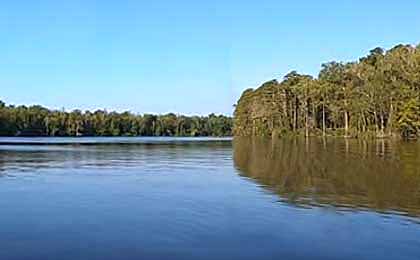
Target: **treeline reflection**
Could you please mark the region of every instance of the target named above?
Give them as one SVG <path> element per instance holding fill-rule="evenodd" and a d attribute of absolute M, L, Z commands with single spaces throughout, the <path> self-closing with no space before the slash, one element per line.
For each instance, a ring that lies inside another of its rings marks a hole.
<path fill-rule="evenodd" d="M 163 143 L 133 144 L 76 144 L 54 145 L 10 145 L 0 146 L 0 177 L 13 175 L 19 172 L 35 172 L 38 170 L 55 169 L 59 170 L 70 169 L 92 168 L 101 170 L 108 169 L 114 170 L 131 168 L 145 170 L 165 170 L 175 168 L 183 168 L 194 167 L 198 164 L 203 167 L 210 168 L 218 167 L 220 162 L 211 159 L 222 159 L 231 154 L 231 141 L 213 141 L 211 142 L 185 142 Z"/>
<path fill-rule="evenodd" d="M 234 159 L 235 165 L 240 171 L 243 176 L 251 178 L 267 189 L 279 195 L 281 201 L 300 206 L 333 206 L 341 210 L 358 209 L 368 209 L 383 212 L 390 212 L 415 216 L 420 216 L 420 146 L 418 142 L 407 143 L 384 140 L 370 141 L 335 139 L 279 139 L 235 138 L 234 143 Z"/>

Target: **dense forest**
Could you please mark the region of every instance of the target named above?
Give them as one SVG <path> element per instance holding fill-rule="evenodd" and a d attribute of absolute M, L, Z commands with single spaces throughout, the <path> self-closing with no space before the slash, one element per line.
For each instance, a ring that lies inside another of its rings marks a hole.
<path fill-rule="evenodd" d="M 355 62 L 331 62 L 324 64 L 317 78 L 307 75 L 300 74 L 295 71 L 288 73 L 281 82 L 274 80 L 265 83 L 257 90 L 249 89 L 244 92 L 236 105 L 234 125 L 234 134 L 238 136 L 268 136 L 301 135 L 305 136 L 318 135 L 329 135 L 351 137 L 369 136 L 374 137 L 388 137 L 392 136 L 415 137 L 420 136 L 420 46 L 400 45 L 386 51 L 381 48 L 372 49 L 369 54 Z"/>
<path fill-rule="evenodd" d="M 41 106 L 19 106 L 7 105 L 0 101 L 0 135 L 3 136 L 230 136 L 233 122 L 231 117 L 211 114 L 207 116 L 190 116 L 176 115 L 172 113 L 161 115 L 154 115 L 150 114 L 138 115 L 127 112 L 121 113 L 98 110 L 94 112 L 75 110 L 71 112 L 54 110 L 50 110 Z"/>

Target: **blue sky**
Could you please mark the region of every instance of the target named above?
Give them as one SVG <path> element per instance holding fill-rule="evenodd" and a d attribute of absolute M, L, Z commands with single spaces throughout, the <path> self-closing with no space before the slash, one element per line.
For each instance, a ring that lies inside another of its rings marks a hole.
<path fill-rule="evenodd" d="M 356 59 L 377 46 L 388 48 L 399 43 L 415 44 L 420 42 L 420 0 L 390 1 L 331 1 L 277 1 L 136 1 L 40 0 L 36 1 L 3 1 L 0 10 L 0 98 L 7 103 L 20 104 L 41 104 L 50 108 L 71 110 L 75 108 L 88 109 L 128 110 L 138 113 L 162 113 L 171 112 L 189 114 L 225 113 L 231 114 L 233 105 L 244 89 L 257 86 L 265 81 L 282 76 L 292 70 L 316 75 L 321 63 L 333 60 L 344 61 Z"/>

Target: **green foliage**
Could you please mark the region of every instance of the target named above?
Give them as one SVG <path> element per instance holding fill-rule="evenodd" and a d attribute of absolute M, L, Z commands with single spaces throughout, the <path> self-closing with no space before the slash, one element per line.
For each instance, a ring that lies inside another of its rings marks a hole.
<path fill-rule="evenodd" d="M 402 104 L 401 103 L 401 108 L 397 115 L 398 121 L 398 126 L 403 136 L 408 137 L 415 135 L 420 132 L 420 103 L 418 98 L 412 98 Z"/>
<path fill-rule="evenodd" d="M 0 101 L 0 135 L 3 136 L 230 136 L 233 123 L 232 118 L 223 115 L 195 116 L 188 117 L 171 113 L 163 115 L 153 115 L 149 114 L 141 115 L 136 115 L 129 112 L 118 113 L 99 110 L 93 112 L 76 110 L 69 112 L 53 110 L 49 110 L 40 106 L 33 106 L 29 107 L 23 106 L 16 107 L 11 105 L 8 106 L 4 103 Z"/>
<path fill-rule="evenodd" d="M 399 135 L 406 137 L 415 137 L 420 136 L 420 48 L 407 45 L 399 45 L 387 51 L 377 47 L 357 62 L 344 63 L 332 62 L 323 64 L 317 79 L 293 71 L 286 75 L 281 83 L 275 80 L 265 83 L 259 88 L 255 90 L 249 89 L 245 91 L 236 105 L 234 125 L 234 135 L 247 136 L 285 135 L 291 132 L 296 135 L 315 135 L 372 136 L 381 137 Z"/>

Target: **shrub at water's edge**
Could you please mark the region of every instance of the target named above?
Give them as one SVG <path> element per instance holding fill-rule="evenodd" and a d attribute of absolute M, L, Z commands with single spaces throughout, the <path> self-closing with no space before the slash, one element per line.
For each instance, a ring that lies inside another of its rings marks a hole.
<path fill-rule="evenodd" d="M 374 137 L 383 137 L 400 136 L 408 138 L 420 136 L 420 45 L 416 47 L 409 45 L 399 45 L 387 51 L 377 47 L 359 61 L 346 63 L 332 62 L 323 65 L 317 79 L 307 75 L 303 75 L 293 71 L 286 75 L 282 81 L 273 80 L 265 83 L 256 90 L 250 89 L 244 91 L 237 104 L 234 114 L 234 136 L 274 136 L 297 135 L 309 136 L 314 135 L 329 135 L 351 137 L 369 136 Z"/>

